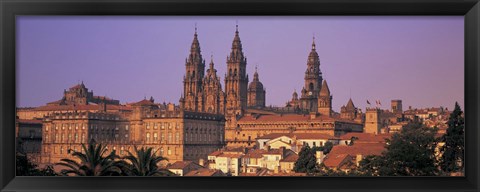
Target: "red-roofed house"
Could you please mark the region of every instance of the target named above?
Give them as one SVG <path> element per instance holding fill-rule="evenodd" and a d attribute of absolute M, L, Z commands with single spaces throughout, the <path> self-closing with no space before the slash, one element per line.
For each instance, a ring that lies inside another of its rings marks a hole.
<path fill-rule="evenodd" d="M 189 161 L 177 161 L 172 164 L 167 166 L 167 169 L 172 172 L 180 176 L 183 176 L 184 174 L 194 170 L 197 170 L 203 168 L 205 168 L 195 162 Z"/>
<path fill-rule="evenodd" d="M 359 162 L 365 157 L 371 155 L 380 155 L 385 149 L 385 143 L 356 143 L 350 146 L 344 145 L 338 145 L 333 147 L 329 154 L 328 153 L 323 161 L 323 164 L 330 168 L 344 170 L 344 171 L 348 170 L 353 166 L 358 166 Z"/>

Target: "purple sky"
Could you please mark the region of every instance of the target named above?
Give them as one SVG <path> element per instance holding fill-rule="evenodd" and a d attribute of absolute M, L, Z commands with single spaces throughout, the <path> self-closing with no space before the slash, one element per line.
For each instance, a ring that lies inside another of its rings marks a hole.
<path fill-rule="evenodd" d="M 291 98 L 294 88 L 299 93 L 304 84 L 304 72 L 314 33 L 324 79 L 328 82 L 333 98 L 333 110 L 338 111 L 351 97 L 357 107 L 365 108 L 367 98 L 372 103 L 380 99 L 384 108 L 390 108 L 390 99 L 402 99 L 404 108 L 442 106 L 452 108 L 456 100 L 464 108 L 464 16 L 443 16 L 439 17 L 423 16 L 369 16 L 261 17 L 222 17 L 108 16 L 19 16 L 17 22 L 17 105 L 21 107 L 42 105 L 61 98 L 64 90 L 82 81 L 97 95 L 119 99 L 122 103 L 138 101 L 146 97 L 153 96 L 157 102 L 172 102 L 177 103 L 182 91 L 182 79 L 185 72 L 185 59 L 188 55 L 196 22 L 202 54 L 208 66 L 211 54 L 224 88 L 224 76 L 226 69 L 226 56 L 230 51 L 237 20 L 245 55 L 248 60 L 247 71 L 252 81 L 255 65 L 258 65 L 260 80 L 266 88 L 268 105 L 283 105 Z"/>

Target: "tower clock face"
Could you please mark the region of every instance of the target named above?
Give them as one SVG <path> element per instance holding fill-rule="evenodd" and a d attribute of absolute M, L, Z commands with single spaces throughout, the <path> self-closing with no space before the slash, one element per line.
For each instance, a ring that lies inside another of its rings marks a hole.
<path fill-rule="evenodd" d="M 308 91 L 308 95 L 312 96 L 310 95 L 314 94 L 310 91 L 309 93 Z"/>

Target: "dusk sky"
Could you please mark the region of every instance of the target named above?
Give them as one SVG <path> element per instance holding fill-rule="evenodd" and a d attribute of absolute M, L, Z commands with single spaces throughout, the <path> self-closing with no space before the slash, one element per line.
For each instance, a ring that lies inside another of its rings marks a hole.
<path fill-rule="evenodd" d="M 383 108 L 390 108 L 390 99 L 403 99 L 403 107 L 443 107 L 453 108 L 455 100 L 464 108 L 464 16 L 349 16 L 273 17 L 234 16 L 228 17 L 212 16 L 208 17 L 126 16 L 18 16 L 17 24 L 17 107 L 36 107 L 62 98 L 63 90 L 82 82 L 97 95 L 118 99 L 121 103 L 134 102 L 153 96 L 157 102 L 173 102 L 177 104 L 183 89 L 183 77 L 185 73 L 185 59 L 189 53 L 196 22 L 202 54 L 208 67 L 212 55 L 223 89 L 227 53 L 229 55 L 237 21 L 244 52 L 247 58 L 247 72 L 251 82 L 257 64 L 260 80 L 266 89 L 266 105 L 284 106 L 296 88 L 299 95 L 304 83 L 304 72 L 314 35 L 320 60 L 320 68 L 333 96 L 333 110 L 338 112 L 351 96 L 355 105 L 364 111 L 368 100 L 373 104 L 380 99 Z"/>

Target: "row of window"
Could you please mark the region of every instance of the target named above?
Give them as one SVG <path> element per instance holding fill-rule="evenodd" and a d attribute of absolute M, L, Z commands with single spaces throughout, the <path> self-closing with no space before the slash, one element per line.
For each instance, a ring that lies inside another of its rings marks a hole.
<path fill-rule="evenodd" d="M 153 133 L 147 132 L 146 135 L 146 140 L 145 140 L 147 143 L 159 141 L 158 133 Z M 180 135 L 177 131 L 177 133 L 175 133 L 175 142 L 178 143 L 180 142 Z M 167 138 L 168 143 L 172 143 L 172 133 L 168 133 Z M 165 134 L 160 133 L 160 140 L 161 142 L 165 141 Z M 153 136 L 153 141 L 152 138 L 152 134 Z"/>
<path fill-rule="evenodd" d="M 164 122 L 166 123 L 162 122 L 158 123 L 154 122 L 148 122 L 144 124 L 146 129 L 154 128 L 152 129 L 156 129 L 160 128 L 163 129 L 167 128 L 170 129 L 174 127 L 177 129 L 179 128 L 179 123 L 170 123 Z"/>
<path fill-rule="evenodd" d="M 86 134 L 84 133 L 78 134 L 80 133 L 75 133 L 73 134 L 56 134 L 55 133 L 53 142 L 56 143 L 85 143 L 86 141 Z M 111 136 L 104 134 L 94 134 L 91 136 L 95 139 L 104 139 L 112 136 L 110 135 Z M 49 134 L 45 134 L 44 141 L 44 143 L 48 143 L 52 142 L 50 140 Z M 115 138 L 119 138 L 119 134 L 114 134 Z M 125 138 L 129 138 L 127 137 L 130 135 L 126 134 L 124 136 Z"/>
<path fill-rule="evenodd" d="M 71 153 L 77 151 L 85 152 L 82 146 L 73 146 L 69 148 L 67 147 L 61 146 L 59 147 L 55 146 L 54 149 L 53 153 L 56 154 L 66 154 Z M 161 147 L 158 151 L 157 148 L 152 149 L 160 156 L 167 155 L 172 155 L 172 151 L 170 147 L 167 147 L 166 153 L 165 155 L 165 151 L 163 147 Z M 124 146 L 120 147 L 119 153 L 120 155 L 129 154 L 126 152 L 131 150 L 131 148 L 129 147 L 127 147 L 126 151 Z M 177 147 L 174 147 L 174 151 L 175 155 L 179 155 L 179 151 Z M 49 151 L 47 146 L 45 146 L 44 149 L 44 153 L 48 153 Z M 113 149 L 111 150 L 117 150 L 115 146 L 111 148 Z M 106 148 L 108 153 L 109 150 L 108 145 Z"/>
<path fill-rule="evenodd" d="M 70 130 L 74 129 L 78 130 L 79 129 L 86 129 L 86 126 L 88 125 L 84 124 L 71 123 L 67 124 L 56 124 L 52 125 L 55 129 L 56 130 L 60 129 L 64 130 L 66 129 Z M 100 130 L 109 129 L 111 128 L 107 126 L 90 125 L 90 130 L 98 130 L 100 127 Z M 129 126 L 125 124 L 124 128 L 127 132 L 129 130 Z M 48 125 L 45 127 L 45 131 L 47 131 L 48 132 L 50 127 Z M 119 130 L 119 128 L 115 126 L 115 130 Z"/>

